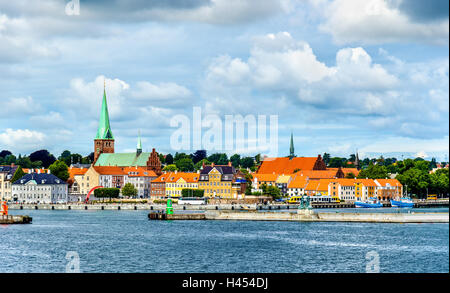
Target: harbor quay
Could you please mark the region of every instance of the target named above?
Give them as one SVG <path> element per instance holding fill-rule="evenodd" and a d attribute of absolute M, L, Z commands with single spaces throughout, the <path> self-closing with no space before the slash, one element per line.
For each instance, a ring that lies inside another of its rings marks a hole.
<path fill-rule="evenodd" d="M 82 203 L 65 203 L 63 204 L 9 204 L 9 209 L 12 210 L 94 210 L 160 210 L 165 209 L 166 205 L 164 204 L 138 203 Z M 287 210 L 294 210 L 298 208 L 300 204 L 257 204 L 237 203 L 233 204 L 227 203 L 218 203 L 216 204 L 194 205 L 173 204 L 173 209 L 176 210 Z M 418 201 L 414 203 L 414 208 L 428 208 L 449 207 L 449 199 L 444 200 L 430 201 Z M 312 203 L 312 207 L 315 209 L 327 209 L 334 208 L 338 209 L 347 208 L 355 208 L 354 203 Z M 383 207 L 391 207 L 390 203 L 385 203 Z"/>
<path fill-rule="evenodd" d="M 237 211 L 217 211 L 209 210 L 202 213 L 179 213 L 167 214 L 160 211 L 156 212 L 150 212 L 148 216 L 149 220 L 221 220 L 244 221 L 285 221 L 308 222 L 355 222 L 378 223 L 449 223 L 449 213 L 417 213 L 413 212 L 403 213 L 354 213 L 348 212 L 322 213 L 311 210 L 299 210 L 295 213 L 287 212 L 275 212 Z"/>

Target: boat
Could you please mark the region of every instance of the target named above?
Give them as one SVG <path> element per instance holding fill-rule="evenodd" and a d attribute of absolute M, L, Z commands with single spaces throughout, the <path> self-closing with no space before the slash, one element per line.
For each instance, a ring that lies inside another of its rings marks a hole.
<path fill-rule="evenodd" d="M 391 199 L 390 202 L 391 202 L 391 206 L 395 208 L 410 208 L 414 207 L 414 202 L 410 199 L 412 198 L 406 197 L 402 197 L 402 198 L 395 200 Z"/>
<path fill-rule="evenodd" d="M 358 208 L 382 208 L 383 206 L 383 204 L 381 202 L 376 199 L 368 199 L 370 200 L 362 201 L 355 201 L 355 207 Z"/>

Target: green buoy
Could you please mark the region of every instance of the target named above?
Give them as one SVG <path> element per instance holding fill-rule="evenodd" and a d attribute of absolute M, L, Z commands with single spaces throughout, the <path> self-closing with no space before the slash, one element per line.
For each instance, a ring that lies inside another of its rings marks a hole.
<path fill-rule="evenodd" d="M 168 215 L 172 215 L 173 213 L 172 200 L 170 199 L 167 200 L 166 214 Z"/>

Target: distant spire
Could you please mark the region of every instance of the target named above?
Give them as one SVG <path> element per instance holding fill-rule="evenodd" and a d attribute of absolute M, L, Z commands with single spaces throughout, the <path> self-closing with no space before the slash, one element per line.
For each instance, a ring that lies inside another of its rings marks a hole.
<path fill-rule="evenodd" d="M 291 159 L 295 157 L 294 149 L 293 134 L 291 131 L 290 147 L 290 153 L 289 158 Z"/>
<path fill-rule="evenodd" d="M 109 116 L 107 103 L 106 94 L 106 84 L 104 79 L 104 91 L 102 103 L 101 113 L 100 118 L 96 139 L 114 139 L 110 126 Z"/>
<path fill-rule="evenodd" d="M 356 150 L 355 165 L 355 166 L 359 171 L 360 169 L 360 164 L 358 155 L 358 151 Z"/>
<path fill-rule="evenodd" d="M 141 152 L 142 154 L 142 145 L 140 133 L 140 131 L 139 129 L 138 135 L 137 150 L 137 154 L 138 156 Z"/>

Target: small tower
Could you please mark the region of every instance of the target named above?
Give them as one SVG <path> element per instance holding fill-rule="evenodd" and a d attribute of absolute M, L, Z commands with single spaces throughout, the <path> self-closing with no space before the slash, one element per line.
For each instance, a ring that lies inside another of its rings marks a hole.
<path fill-rule="evenodd" d="M 291 159 L 295 157 L 294 148 L 293 138 L 293 134 L 291 131 L 290 147 L 290 152 L 289 159 Z"/>
<path fill-rule="evenodd" d="M 136 152 L 136 156 L 139 156 L 142 152 L 142 144 L 141 139 L 140 132 L 139 130 L 138 137 L 137 148 Z"/>
<path fill-rule="evenodd" d="M 356 169 L 357 167 L 357 171 L 358 170 L 362 169 L 360 168 L 360 164 L 357 150 L 356 153 L 355 160 L 355 164 L 354 162 Z"/>
<path fill-rule="evenodd" d="M 94 140 L 94 165 L 101 153 L 114 153 L 114 138 L 110 126 L 109 116 L 106 97 L 105 82 L 104 84 L 104 91 L 101 111 L 99 124 L 96 137 Z"/>

